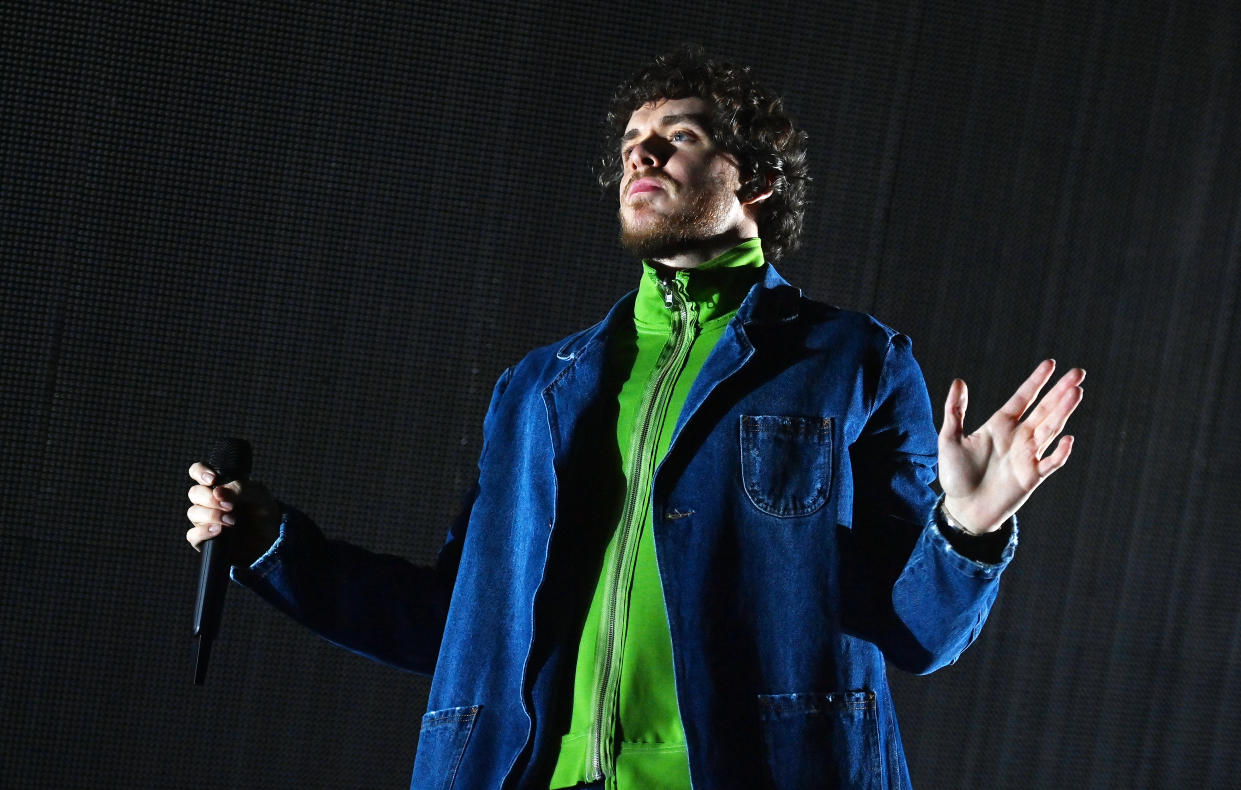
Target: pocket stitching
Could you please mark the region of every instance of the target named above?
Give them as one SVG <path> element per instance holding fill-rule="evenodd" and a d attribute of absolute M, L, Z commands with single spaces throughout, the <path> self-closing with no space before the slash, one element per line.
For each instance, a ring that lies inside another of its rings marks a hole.
<path fill-rule="evenodd" d="M 450 771 L 445 778 L 444 790 L 451 790 L 454 785 L 467 748 L 473 732 L 473 726 L 482 707 L 480 704 L 466 707 L 442 709 L 424 714 L 422 724 L 420 728 L 420 737 L 425 734 L 438 729 L 446 725 L 465 725 L 465 732 Z"/>
<path fill-rule="evenodd" d="M 833 475 L 833 432 L 834 418 L 814 416 L 752 415 L 741 414 L 739 419 L 740 469 L 742 489 L 751 503 L 763 513 L 779 518 L 807 517 L 823 508 L 829 500 Z M 783 510 L 777 507 L 774 497 L 765 497 L 761 481 L 758 436 L 763 433 L 762 422 L 780 421 L 776 424 L 788 424 L 790 430 L 813 434 L 816 450 L 823 455 L 824 470 L 812 495 L 800 498 L 804 502 L 798 506 Z"/>
<path fill-rule="evenodd" d="M 424 714 L 420 732 L 424 732 L 446 723 L 452 723 L 475 718 L 481 706 L 477 705 L 463 708 L 452 708 L 429 712 Z"/>
<path fill-rule="evenodd" d="M 756 694 L 761 716 L 765 719 L 774 716 L 816 714 L 828 712 L 835 709 L 847 709 L 853 711 L 874 709 L 877 713 L 877 697 L 872 689 L 863 688 L 844 692 L 800 692 L 776 694 Z"/>
<path fill-rule="evenodd" d="M 861 713 L 862 737 L 871 741 L 870 748 L 866 748 L 864 752 L 869 761 L 869 774 L 877 784 L 883 773 L 883 740 L 880 727 L 877 695 L 872 689 L 863 687 L 842 692 L 802 692 L 775 694 L 757 694 L 760 722 L 769 727 L 780 726 L 789 719 L 808 720 L 835 714 L 851 716 Z"/>

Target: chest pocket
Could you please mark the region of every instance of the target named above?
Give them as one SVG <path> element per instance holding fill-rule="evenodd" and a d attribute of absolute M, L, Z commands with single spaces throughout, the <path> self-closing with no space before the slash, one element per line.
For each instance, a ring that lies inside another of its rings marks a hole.
<path fill-rule="evenodd" d="M 760 511 L 778 517 L 792 517 L 808 515 L 820 509 L 829 499 L 832 473 L 832 418 L 770 415 L 741 415 L 740 422 L 741 477 L 746 496 Z"/>

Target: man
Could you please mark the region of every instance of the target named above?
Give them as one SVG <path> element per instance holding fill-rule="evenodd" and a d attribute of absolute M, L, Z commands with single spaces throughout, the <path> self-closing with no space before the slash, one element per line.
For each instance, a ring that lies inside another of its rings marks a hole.
<path fill-rule="evenodd" d="M 609 117 L 614 138 L 600 180 L 619 191 L 622 243 L 644 262 L 640 285 L 593 328 L 530 354 L 499 378 L 486 418 L 478 484 L 432 569 L 327 540 L 304 514 L 278 504 L 259 486 L 214 488 L 208 469 L 194 465 L 188 538 L 195 547 L 235 521 L 245 524 L 248 548 L 235 577 L 330 640 L 396 666 L 435 674 L 415 762 L 413 787 L 637 788 L 906 787 L 909 782 L 883 662 L 924 673 L 951 662 L 977 636 L 1017 542 L 1013 514 L 1039 483 L 1068 460 L 1071 436 L 1052 446 L 1082 396 L 1083 370 L 1071 370 L 1034 406 L 1055 364 L 1041 363 L 1002 409 L 971 435 L 964 434 L 965 384 L 953 381 L 937 441 L 925 387 L 906 338 L 871 318 L 806 300 L 767 264 L 797 244 L 806 184 L 804 141 L 775 98 L 741 68 L 688 49 L 655 60 L 617 90 Z M 931 491 L 938 456 L 942 499 Z"/>

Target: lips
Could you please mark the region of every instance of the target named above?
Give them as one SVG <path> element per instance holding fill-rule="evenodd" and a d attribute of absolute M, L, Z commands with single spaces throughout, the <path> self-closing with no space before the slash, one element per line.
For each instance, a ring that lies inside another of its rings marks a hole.
<path fill-rule="evenodd" d="M 639 194 L 656 191 L 664 191 L 666 187 L 656 178 L 645 177 L 632 182 L 628 189 L 628 195 L 631 197 Z"/>

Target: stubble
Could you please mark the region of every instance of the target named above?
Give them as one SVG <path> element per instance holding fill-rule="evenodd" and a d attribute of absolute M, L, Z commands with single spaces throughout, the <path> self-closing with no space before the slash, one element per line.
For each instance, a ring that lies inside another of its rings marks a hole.
<path fill-rule="evenodd" d="M 627 225 L 623 210 L 618 210 L 620 244 L 630 253 L 639 259 L 665 259 L 691 252 L 701 247 L 703 243 L 717 236 L 735 197 L 724 174 L 715 174 L 705 186 L 684 195 L 687 199 L 670 214 L 658 216 L 635 227 Z"/>

